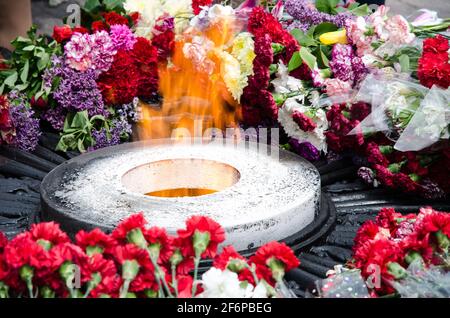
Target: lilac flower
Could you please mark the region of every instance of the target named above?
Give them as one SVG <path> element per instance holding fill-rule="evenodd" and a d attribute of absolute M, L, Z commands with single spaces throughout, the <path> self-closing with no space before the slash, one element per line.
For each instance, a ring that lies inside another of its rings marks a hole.
<path fill-rule="evenodd" d="M 64 126 L 65 119 L 67 114 L 67 110 L 66 110 L 61 107 L 55 107 L 57 108 L 52 108 L 48 110 L 41 115 L 41 118 L 45 120 L 50 123 L 53 128 L 58 131 L 62 131 Z"/>
<path fill-rule="evenodd" d="M 55 99 L 59 106 L 68 111 L 72 111 L 77 112 L 87 110 L 90 116 L 99 115 L 107 116 L 108 114 L 105 108 L 102 95 L 96 84 L 97 73 L 91 69 L 84 72 L 79 72 L 66 65 L 52 65 L 53 70 L 44 75 L 44 86 L 48 82 L 52 83 L 55 79 L 51 79 L 51 76 L 56 76 L 60 78 L 59 84 L 53 94 L 53 98 Z"/>
<path fill-rule="evenodd" d="M 120 118 L 128 120 L 135 123 L 139 121 L 140 117 L 138 110 L 139 100 L 138 98 L 135 98 L 132 103 L 122 105 L 117 108 L 116 111 Z"/>
<path fill-rule="evenodd" d="M 444 191 L 435 183 L 428 179 L 426 179 L 422 181 L 421 186 L 421 193 L 424 198 L 433 200 L 445 198 L 446 195 Z"/>
<path fill-rule="evenodd" d="M 304 22 L 298 20 L 294 20 L 294 21 L 285 27 L 289 32 L 290 32 L 295 29 L 299 29 L 304 32 L 307 32 L 310 26 L 308 23 L 304 23 Z"/>
<path fill-rule="evenodd" d="M 344 27 L 348 19 L 353 19 L 355 16 L 348 12 L 344 12 L 333 15 L 321 12 L 316 9 L 313 3 L 309 0 L 285 0 L 285 8 L 288 14 L 297 20 L 303 23 L 308 25 L 308 28 L 313 25 L 317 25 L 325 22 L 329 22 L 334 24 L 339 27 Z"/>
<path fill-rule="evenodd" d="M 111 28 L 110 35 L 115 48 L 115 50 L 124 50 L 128 51 L 132 50 L 137 40 L 135 36 L 128 26 L 124 25 L 112 25 Z"/>
<path fill-rule="evenodd" d="M 305 142 L 301 143 L 299 140 L 292 138 L 289 143 L 292 148 L 293 148 L 294 152 L 301 156 L 302 157 L 310 161 L 318 161 L 320 158 L 320 153 L 318 149 L 310 143 L 309 142 Z"/>
<path fill-rule="evenodd" d="M 100 130 L 94 130 L 92 133 L 95 143 L 94 147 L 90 148 L 89 151 L 91 151 L 103 148 L 112 146 L 119 145 L 123 137 L 131 134 L 132 130 L 131 126 L 126 120 L 121 119 L 112 121 L 111 127 L 109 133 L 104 127 Z"/>
<path fill-rule="evenodd" d="M 75 70 L 82 72 L 89 70 L 95 70 L 100 73 L 108 71 L 112 63 L 117 52 L 114 44 L 109 34 L 105 31 L 101 31 L 91 35 L 87 34 L 75 33 L 70 40 L 65 46 L 64 51 L 65 51 L 66 63 Z"/>
<path fill-rule="evenodd" d="M 15 92 L 11 92 L 8 97 L 11 101 L 10 110 L 10 115 L 12 124 L 15 129 L 16 136 L 13 144 L 18 148 L 22 150 L 31 152 L 35 150 L 37 146 L 41 132 L 39 124 L 39 119 L 35 117 L 35 113 L 34 112 L 27 103 L 24 96 L 21 96 Z"/>
<path fill-rule="evenodd" d="M 375 182 L 375 174 L 372 169 L 365 167 L 361 167 L 358 171 L 358 175 L 365 183 L 369 185 L 373 185 Z"/>

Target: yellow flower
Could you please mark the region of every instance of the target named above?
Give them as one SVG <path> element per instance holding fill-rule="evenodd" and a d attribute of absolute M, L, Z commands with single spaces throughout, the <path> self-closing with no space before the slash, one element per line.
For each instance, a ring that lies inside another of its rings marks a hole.
<path fill-rule="evenodd" d="M 320 42 L 325 45 L 331 45 L 339 43 L 340 44 L 348 44 L 347 38 L 346 29 L 342 29 L 342 30 L 331 32 L 325 33 L 320 36 Z"/>

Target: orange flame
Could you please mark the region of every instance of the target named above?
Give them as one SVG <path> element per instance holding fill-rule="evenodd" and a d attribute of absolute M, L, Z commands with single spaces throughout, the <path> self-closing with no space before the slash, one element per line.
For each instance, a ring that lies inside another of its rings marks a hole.
<path fill-rule="evenodd" d="M 173 56 L 169 63 L 160 65 L 159 69 L 160 77 L 160 93 L 163 98 L 162 107 L 153 107 L 149 105 L 143 105 L 142 110 L 143 116 L 139 131 L 139 139 L 144 140 L 149 139 L 177 137 L 176 131 L 180 132 L 180 128 L 189 133 L 193 137 L 201 137 L 207 128 L 217 128 L 223 131 L 227 128 L 236 128 L 241 116 L 240 105 L 229 93 L 222 79 L 221 72 L 223 65 L 218 53 L 229 46 L 232 42 L 240 27 L 235 18 L 228 17 L 222 19 L 216 24 L 201 32 L 192 28 L 184 33 L 176 43 Z M 213 44 L 207 51 L 206 58 L 210 62 L 211 68 L 209 72 L 203 69 L 205 63 L 193 60 L 185 55 L 183 50 L 186 44 L 191 44 L 195 37 L 200 37 Z"/>

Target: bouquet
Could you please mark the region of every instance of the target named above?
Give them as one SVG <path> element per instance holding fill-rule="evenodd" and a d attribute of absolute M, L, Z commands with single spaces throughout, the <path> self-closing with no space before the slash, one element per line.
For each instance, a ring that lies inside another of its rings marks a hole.
<path fill-rule="evenodd" d="M 291 296 L 283 281 L 285 273 L 299 266 L 299 262 L 291 249 L 284 244 L 275 242 L 264 245 L 249 260 L 242 256 L 231 247 L 224 247 L 219 254 L 218 247 L 225 239 L 225 232 L 219 224 L 206 217 L 194 216 L 187 220 L 185 229 L 179 230 L 176 237 L 169 235 L 164 228 L 147 227 L 143 214 L 136 214 L 125 220 L 109 235 L 98 229 L 89 232 L 79 231 L 73 243 L 55 222 L 34 224 L 31 230 L 16 237 L 10 241 L 0 232 L 0 298 L 17 297 L 42 298 L 184 298 L 198 297 L 202 298 L 219 297 L 248 298 L 287 297 Z M 213 259 L 213 267 L 200 277 L 198 271 L 201 259 Z"/>

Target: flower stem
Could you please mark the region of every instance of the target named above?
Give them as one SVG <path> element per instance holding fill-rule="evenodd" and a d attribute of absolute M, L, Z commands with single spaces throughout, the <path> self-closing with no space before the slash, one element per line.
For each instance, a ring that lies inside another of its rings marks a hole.
<path fill-rule="evenodd" d="M 121 290 L 120 292 L 120 296 L 118 297 L 123 298 L 127 298 L 128 291 L 131 283 L 131 280 L 127 279 L 128 280 L 125 280 Z"/>
<path fill-rule="evenodd" d="M 197 284 L 199 263 L 200 263 L 201 255 L 200 256 L 197 252 L 194 261 L 195 268 L 194 271 L 194 280 L 192 290 L 192 297 L 194 298 L 196 294 L 197 290 Z"/>
<path fill-rule="evenodd" d="M 177 298 L 179 297 L 178 284 L 178 283 L 176 275 L 176 265 L 172 265 L 171 267 L 172 275 L 172 286 L 174 289 L 175 293 L 175 297 Z"/>

